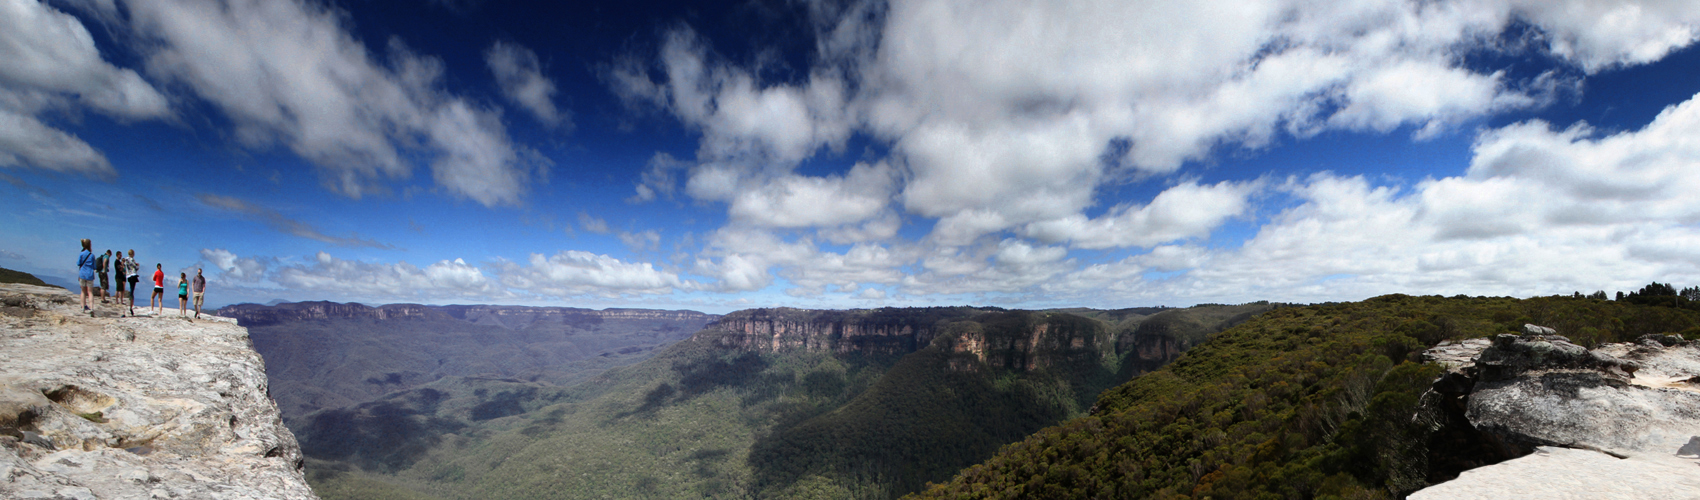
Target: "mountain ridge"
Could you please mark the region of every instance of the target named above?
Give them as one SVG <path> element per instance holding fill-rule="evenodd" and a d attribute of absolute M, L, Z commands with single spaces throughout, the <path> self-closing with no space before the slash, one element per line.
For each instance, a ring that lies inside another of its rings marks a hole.
<path fill-rule="evenodd" d="M 291 321 L 335 319 L 369 319 L 384 320 L 406 318 L 428 318 L 436 314 L 459 320 L 474 322 L 483 317 L 530 316 L 532 320 L 559 319 L 563 321 L 621 319 L 712 320 L 720 316 L 696 311 L 623 308 L 592 309 L 550 306 L 466 305 L 426 305 L 406 303 L 387 304 L 374 307 L 358 303 L 341 303 L 326 301 L 301 301 L 268 305 L 245 303 L 226 306 L 215 311 L 222 316 L 235 318 L 247 325 L 265 325 Z"/>

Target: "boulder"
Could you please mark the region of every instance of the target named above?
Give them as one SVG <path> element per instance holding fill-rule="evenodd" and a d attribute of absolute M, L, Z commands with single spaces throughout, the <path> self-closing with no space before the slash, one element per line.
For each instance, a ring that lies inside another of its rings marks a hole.
<path fill-rule="evenodd" d="M 1604 370 L 1614 377 L 1626 379 L 1631 378 L 1639 367 L 1636 363 L 1589 350 L 1573 343 L 1563 336 L 1546 334 L 1522 335 L 1502 334 L 1493 338 L 1490 346 L 1482 351 L 1475 362 L 1480 381 L 1486 382 L 1512 378 L 1531 371 L 1563 369 Z"/>
<path fill-rule="evenodd" d="M 1449 340 L 1442 342 L 1438 345 L 1425 351 L 1422 356 L 1426 362 L 1441 364 L 1450 372 L 1462 372 L 1473 369 L 1477 357 L 1493 343 L 1490 339 L 1480 338 L 1453 341 Z"/>
<path fill-rule="evenodd" d="M 1609 344 L 1591 352 L 1554 335 L 1500 335 L 1478 358 L 1479 377 L 1469 397 L 1467 419 L 1478 428 L 1513 442 L 1531 446 L 1550 445 L 1600 450 L 1619 456 L 1652 453 L 1670 454 L 1700 430 L 1700 391 L 1675 387 L 1679 381 L 1700 375 L 1700 347 L 1687 345 L 1666 347 L 1659 343 Z"/>
<path fill-rule="evenodd" d="M 1690 438 L 1690 441 L 1679 448 L 1676 454 L 1679 456 L 1688 456 L 1698 458 L 1700 458 L 1700 436 L 1695 436 Z"/>

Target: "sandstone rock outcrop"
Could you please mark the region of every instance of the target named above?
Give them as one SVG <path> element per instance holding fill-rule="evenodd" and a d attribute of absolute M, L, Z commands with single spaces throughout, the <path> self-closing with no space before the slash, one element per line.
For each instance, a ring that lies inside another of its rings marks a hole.
<path fill-rule="evenodd" d="M 119 317 L 119 308 L 101 305 L 92 315 L 83 311 L 73 295 L 61 289 L 18 285 L 0 285 L 0 408 L 0 499 L 315 499 L 301 473 L 302 457 L 294 436 L 285 428 L 275 405 L 268 395 L 263 361 L 250 345 L 247 334 L 234 320 L 203 314 L 200 320 L 178 317 L 174 308 L 159 316 Z"/>
<path fill-rule="evenodd" d="M 1499 335 L 1489 342 L 1445 343 L 1425 353 L 1427 360 L 1447 364 L 1450 372 L 1436 384 L 1436 391 L 1467 393 L 1465 419 L 1484 438 L 1525 457 L 1467 471 L 1455 480 L 1429 487 L 1410 496 L 1414 499 L 1475 498 L 1700 498 L 1700 457 L 1687 457 L 1680 452 L 1700 434 L 1700 388 L 1690 382 L 1700 375 L 1700 343 L 1669 336 L 1645 336 L 1633 344 L 1608 344 L 1589 351 L 1544 327 L 1528 326 L 1526 335 Z"/>
<path fill-rule="evenodd" d="M 1068 313 L 986 310 L 963 308 L 890 308 L 840 311 L 781 308 L 744 310 L 730 313 L 694 336 L 722 348 L 763 352 L 806 351 L 854 354 L 902 355 L 935 345 L 946 351 L 971 355 L 988 366 L 1029 371 L 1114 355 L 1115 340 L 1103 323 Z"/>
<path fill-rule="evenodd" d="M 798 350 L 821 351 L 843 354 L 855 352 L 889 354 L 907 353 L 926 346 L 936 334 L 934 322 L 938 319 L 923 315 L 879 314 L 857 314 L 853 311 L 822 311 L 785 308 L 741 310 L 721 318 L 698 334 L 716 335 L 714 342 L 722 347 L 769 352 Z"/>

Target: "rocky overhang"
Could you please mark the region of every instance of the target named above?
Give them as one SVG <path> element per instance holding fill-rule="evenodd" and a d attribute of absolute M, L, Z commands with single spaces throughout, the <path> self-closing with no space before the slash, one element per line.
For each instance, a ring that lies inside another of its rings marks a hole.
<path fill-rule="evenodd" d="M 108 303 L 85 313 L 77 297 L 62 289 L 5 283 L 0 286 L 0 456 L 0 499 L 317 499 L 303 478 L 300 448 L 268 394 L 263 360 L 252 348 L 246 330 L 231 319 L 203 314 L 199 320 L 180 316 L 174 307 L 157 316 L 137 307 L 138 316 Z"/>

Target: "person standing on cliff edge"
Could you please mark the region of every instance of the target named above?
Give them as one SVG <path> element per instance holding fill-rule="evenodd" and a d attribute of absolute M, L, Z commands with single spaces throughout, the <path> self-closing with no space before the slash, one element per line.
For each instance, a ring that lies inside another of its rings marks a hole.
<path fill-rule="evenodd" d="M 109 249 L 105 254 L 97 254 L 95 258 L 96 275 L 98 276 L 98 287 L 93 290 L 102 304 L 107 303 L 107 290 L 109 287 L 109 269 L 111 253 Z"/>
<path fill-rule="evenodd" d="M 123 251 L 118 251 L 115 258 L 112 261 L 112 269 L 115 285 L 115 293 L 113 296 L 118 306 L 122 308 L 125 304 L 124 300 L 125 292 L 125 260 Z"/>
<path fill-rule="evenodd" d="M 206 283 L 201 269 L 197 267 L 197 275 L 193 280 L 192 286 L 193 298 L 193 305 L 195 312 L 195 319 L 199 318 L 204 300 L 204 294 Z"/>
<path fill-rule="evenodd" d="M 179 317 L 186 316 L 186 308 L 188 304 L 189 285 L 186 273 L 180 273 L 180 278 L 177 285 L 178 291 Z"/>
<path fill-rule="evenodd" d="M 79 271 L 78 280 L 80 286 L 84 310 L 89 312 L 93 294 L 95 275 L 96 258 L 92 252 L 92 244 L 90 239 L 85 238 L 80 241 L 82 250 L 79 255 L 78 262 Z"/>
<path fill-rule="evenodd" d="M 153 308 L 156 316 L 163 315 L 163 311 L 164 301 L 163 297 L 164 287 L 164 274 L 162 268 L 162 263 L 156 263 L 156 270 L 152 277 L 154 285 L 152 294 L 150 298 L 150 308 Z"/>
<path fill-rule="evenodd" d="M 130 316 L 135 316 L 134 307 L 139 279 L 139 265 L 135 258 L 134 249 L 128 250 L 128 258 L 125 263 L 126 280 L 129 286 L 129 302 Z"/>

